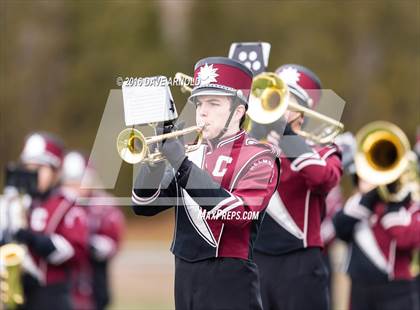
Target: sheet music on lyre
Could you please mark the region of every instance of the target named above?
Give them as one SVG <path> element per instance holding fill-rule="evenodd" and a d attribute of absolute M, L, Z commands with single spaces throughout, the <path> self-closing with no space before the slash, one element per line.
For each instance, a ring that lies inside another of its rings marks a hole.
<path fill-rule="evenodd" d="M 177 113 L 170 89 L 168 83 L 167 78 L 162 76 L 142 78 L 138 83 L 130 83 L 126 80 L 122 86 L 122 91 L 123 97 L 125 122 L 126 126 L 138 125 L 172 120 L 177 118 Z"/>

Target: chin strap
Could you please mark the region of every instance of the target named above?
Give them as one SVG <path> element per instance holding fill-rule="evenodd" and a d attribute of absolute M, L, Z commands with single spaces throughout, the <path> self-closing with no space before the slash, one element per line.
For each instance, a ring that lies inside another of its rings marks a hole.
<path fill-rule="evenodd" d="M 221 131 L 213 140 L 216 141 L 220 140 L 220 139 L 227 131 L 236 108 L 237 104 L 238 97 L 236 96 L 235 96 L 232 102 L 232 109 L 228 118 L 223 129 Z"/>

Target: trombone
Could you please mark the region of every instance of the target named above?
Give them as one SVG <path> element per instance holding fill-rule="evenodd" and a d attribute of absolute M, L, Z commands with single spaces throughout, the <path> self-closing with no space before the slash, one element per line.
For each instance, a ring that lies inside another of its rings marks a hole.
<path fill-rule="evenodd" d="M 151 145 L 153 145 L 167 139 L 175 138 L 186 135 L 193 132 L 197 132 L 198 134 L 197 140 L 195 144 L 185 146 L 186 152 L 192 152 L 198 149 L 201 145 L 203 139 L 201 134 L 203 126 L 193 126 L 184 129 L 160 135 L 150 136 L 152 137 L 146 137 L 137 129 L 133 127 L 122 130 L 117 137 L 117 150 L 120 157 L 126 162 L 130 164 L 134 164 L 142 162 L 153 164 L 157 163 L 166 159 L 156 146 L 153 150 Z"/>
<path fill-rule="evenodd" d="M 194 78 L 183 73 L 179 72 L 178 71 L 175 75 L 175 80 L 179 85 L 182 93 L 191 93 L 192 91 L 191 85 L 192 87 L 194 84 Z"/>
<path fill-rule="evenodd" d="M 312 141 L 317 144 L 324 144 L 332 142 L 335 137 L 344 130 L 344 125 L 332 118 L 290 101 L 289 99 L 290 95 L 289 89 L 284 81 L 274 73 L 270 72 L 258 74 L 253 80 L 251 94 L 247 115 L 253 121 L 260 124 L 270 124 L 278 120 L 285 114 L 286 110 L 299 112 L 303 113 L 307 116 L 321 121 L 325 124 L 316 132 L 311 132 L 300 130 L 296 133 L 304 138 Z M 185 84 L 193 85 L 194 78 L 185 74 L 179 72 L 175 74 L 175 79 L 180 83 L 181 91 L 184 93 L 191 92 L 192 88 Z"/>
<path fill-rule="evenodd" d="M 303 130 L 296 131 L 297 134 L 317 144 L 326 144 L 332 142 L 335 137 L 344 130 L 344 125 L 339 121 L 289 100 L 290 96 L 290 92 L 286 83 L 274 73 L 270 72 L 264 72 L 255 77 L 252 84 L 251 96 L 248 113 L 249 117 L 255 122 L 261 124 L 270 124 L 281 118 L 287 110 L 303 113 L 305 116 L 316 119 L 323 122 L 323 126 L 315 132 L 311 132 Z"/>
<path fill-rule="evenodd" d="M 378 191 L 382 199 L 386 201 L 400 201 L 405 198 L 408 193 L 412 193 L 414 197 L 418 192 L 418 176 L 416 172 L 417 167 L 413 163 L 412 153 L 408 139 L 402 130 L 397 126 L 391 123 L 384 121 L 376 121 L 366 125 L 357 133 L 356 137 L 357 149 L 355 157 L 356 172 L 360 178 L 373 185 L 378 186 Z M 388 185 L 395 182 L 395 190 L 391 192 L 386 185 Z"/>

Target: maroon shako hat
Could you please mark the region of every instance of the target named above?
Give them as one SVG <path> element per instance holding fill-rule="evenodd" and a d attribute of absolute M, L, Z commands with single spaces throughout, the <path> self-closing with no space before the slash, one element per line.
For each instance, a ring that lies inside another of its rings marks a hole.
<path fill-rule="evenodd" d="M 320 99 L 321 95 L 321 83 L 319 79 L 314 72 L 307 68 L 303 66 L 294 64 L 286 64 L 279 67 L 275 72 L 288 86 L 291 93 L 300 99 L 299 102 L 310 108 L 314 108 L 318 103 Z"/>
<path fill-rule="evenodd" d="M 41 132 L 37 132 L 32 134 L 27 137 L 23 150 L 20 157 L 22 163 L 27 164 L 32 164 L 49 165 L 55 168 L 59 168 L 61 167 L 64 155 L 64 147 L 62 141 L 58 138 L 50 134 Z"/>
<path fill-rule="evenodd" d="M 247 106 L 253 78 L 253 73 L 246 66 L 239 62 L 225 57 L 210 57 L 199 60 L 194 67 L 194 87 L 190 96 L 189 99 L 193 99 L 198 96 L 205 95 L 214 95 L 235 96 L 239 99 L 238 103 Z"/>

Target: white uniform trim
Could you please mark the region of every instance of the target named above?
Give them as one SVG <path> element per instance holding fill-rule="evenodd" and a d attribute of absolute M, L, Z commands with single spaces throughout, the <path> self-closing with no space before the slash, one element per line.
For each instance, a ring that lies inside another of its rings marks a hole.
<path fill-rule="evenodd" d="M 324 160 L 332 154 L 336 152 L 337 150 L 335 148 L 331 148 L 330 150 L 325 153 L 322 157 L 323 160 L 324 158 Z"/>
<path fill-rule="evenodd" d="M 394 278 L 395 261 L 396 253 L 396 240 L 392 240 L 390 244 L 389 263 L 389 267 L 390 271 L 389 276 L 389 280 L 393 280 Z"/>
<path fill-rule="evenodd" d="M 90 243 L 94 250 L 94 254 L 96 259 L 103 261 L 109 258 L 114 254 L 116 249 L 116 245 L 115 241 L 111 238 L 105 235 L 97 234 L 96 234 L 91 237 Z"/>
<path fill-rule="evenodd" d="M 333 239 L 335 235 L 335 228 L 332 221 L 330 220 L 323 220 L 321 224 L 321 237 L 323 242 L 326 243 Z"/>
<path fill-rule="evenodd" d="M 185 189 L 182 189 L 181 191 L 183 199 L 183 203 L 187 214 L 190 221 L 192 225 L 200 236 L 209 244 L 213 247 L 217 247 L 217 243 L 213 234 L 205 219 L 202 215 L 201 208 L 195 200 L 189 195 Z"/>
<path fill-rule="evenodd" d="M 306 249 L 307 245 L 307 238 L 308 224 L 308 220 L 309 208 L 310 196 L 311 192 L 309 189 L 306 194 L 305 203 L 304 223 L 304 246 Z"/>
<path fill-rule="evenodd" d="M 219 236 L 217 244 L 216 255 L 217 258 L 219 253 L 219 250 L 220 242 L 222 235 L 224 227 L 225 224 L 222 224 L 222 226 Z"/>
<path fill-rule="evenodd" d="M 410 225 L 411 221 L 411 213 L 406 210 L 405 208 L 401 208 L 399 211 L 395 212 L 391 212 L 387 214 L 381 219 L 381 223 L 384 228 L 388 229 L 395 226 L 406 226 Z"/>
<path fill-rule="evenodd" d="M 294 171 L 299 171 L 304 168 L 311 165 L 324 166 L 326 166 L 326 158 L 328 157 L 335 152 L 336 152 L 336 148 L 331 148 L 330 150 L 325 153 L 321 158 L 319 154 L 319 153 L 314 152 L 310 152 L 302 154 L 291 163 L 291 170 Z"/>
<path fill-rule="evenodd" d="M 269 203 L 267 208 L 267 212 L 275 222 L 284 228 L 284 229 L 297 238 L 303 240 L 305 235 L 295 222 L 289 213 L 282 200 L 277 190 L 273 195 Z"/>
<path fill-rule="evenodd" d="M 215 248 L 217 247 L 217 243 L 213 234 L 205 219 L 202 215 L 203 214 L 202 209 L 198 203 L 191 197 L 185 189 L 181 189 L 182 201 L 185 208 L 186 213 L 192 225 L 199 235 L 210 245 Z M 195 164 L 202 169 L 204 164 L 206 147 L 202 146 L 198 150 L 189 153 L 188 158 Z"/>
<path fill-rule="evenodd" d="M 370 210 L 362 205 L 360 205 L 361 195 L 362 194 L 358 193 L 349 198 L 345 204 L 343 209 L 343 213 L 348 216 L 352 217 L 359 220 L 367 218 L 370 216 L 371 212 Z"/>
<path fill-rule="evenodd" d="M 363 252 L 376 267 L 383 272 L 389 275 L 392 269 L 387 259 L 382 252 L 368 223 L 366 219 L 356 224 L 355 229 L 355 242 Z"/>
<path fill-rule="evenodd" d="M 229 191 L 232 192 L 235 185 L 238 180 L 239 176 L 241 176 L 242 172 L 248 165 L 251 162 L 256 158 L 261 155 L 265 153 L 271 153 L 271 151 L 267 149 L 268 150 L 264 150 L 256 154 L 249 159 L 248 160 L 236 174 L 236 175 L 232 183 Z"/>
<path fill-rule="evenodd" d="M 292 165 L 296 166 L 303 162 L 304 161 L 310 159 L 320 159 L 320 157 L 318 153 L 312 152 L 308 152 L 300 155 L 292 162 Z"/>
<path fill-rule="evenodd" d="M 232 142 L 236 140 L 242 136 L 242 135 L 246 132 L 242 131 L 236 135 L 232 137 L 222 141 L 217 144 L 216 148 L 218 148 L 230 142 Z"/>
<path fill-rule="evenodd" d="M 161 189 L 161 185 L 160 184 L 157 190 L 151 197 L 143 198 L 135 194 L 134 190 L 132 190 L 132 202 L 136 204 L 137 205 L 146 205 L 151 203 L 156 200 L 160 193 Z"/>
<path fill-rule="evenodd" d="M 47 257 L 47 259 L 51 264 L 58 265 L 63 263 L 70 259 L 70 258 L 74 256 L 75 252 L 74 248 L 72 246 L 63 236 L 55 234 L 52 234 L 50 237 L 52 242 L 55 246 L 55 250 Z"/>
<path fill-rule="evenodd" d="M 295 171 L 299 171 L 308 166 L 326 166 L 326 164 L 325 160 L 319 159 L 309 159 L 296 166 L 292 164 L 291 165 L 291 170 L 297 172 Z"/>

